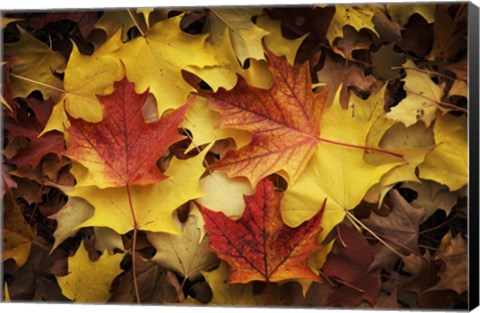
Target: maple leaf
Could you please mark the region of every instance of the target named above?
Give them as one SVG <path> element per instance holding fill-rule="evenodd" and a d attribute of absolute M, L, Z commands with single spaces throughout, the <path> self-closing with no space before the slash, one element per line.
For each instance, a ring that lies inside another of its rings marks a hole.
<path fill-rule="evenodd" d="M 441 209 L 445 212 L 447 216 L 451 213 L 452 209 L 457 202 L 458 196 L 454 193 L 449 191 L 447 187 L 433 181 L 421 181 L 420 183 L 412 182 L 406 182 L 402 183 L 401 187 L 411 189 L 417 192 L 418 195 L 416 199 L 411 202 L 411 205 L 417 208 L 425 208 L 426 213 L 422 221 L 425 220 L 435 213 L 437 209 Z"/>
<path fill-rule="evenodd" d="M 429 23 L 433 23 L 435 20 L 435 12 L 436 4 L 430 3 L 409 3 L 408 5 L 393 3 L 387 3 L 386 6 L 386 10 L 389 15 L 393 21 L 398 23 L 399 25 L 403 26 L 407 24 L 411 16 L 416 13 L 420 15 Z"/>
<path fill-rule="evenodd" d="M 467 119 L 465 115 L 459 116 L 458 117 L 450 114 L 439 115 L 436 119 L 433 131 L 436 145 L 426 156 L 425 161 L 419 165 L 420 172 L 419 177 L 423 179 L 433 180 L 449 187 L 450 191 L 458 190 L 467 184 L 469 180 L 468 174 L 467 147 Z"/>
<path fill-rule="evenodd" d="M 364 224 L 392 245 L 396 250 L 405 255 L 409 251 L 419 252 L 418 242 L 419 234 L 419 226 L 425 214 L 425 210 L 422 208 L 418 209 L 411 206 L 400 194 L 396 189 L 389 192 L 389 198 L 393 208 L 391 213 L 386 217 L 380 216 L 372 212 L 367 220 L 364 221 Z M 398 259 L 398 255 L 392 252 L 391 248 L 383 246 L 375 256 L 375 261 L 371 264 L 371 269 L 385 268 L 390 269 Z"/>
<path fill-rule="evenodd" d="M 264 59 L 262 43 L 262 38 L 268 34 L 268 32 L 254 24 L 251 20 L 253 16 L 260 15 L 262 9 L 254 8 L 211 8 L 208 23 L 210 34 L 210 39 L 213 44 L 220 42 L 226 28 L 229 31 L 236 54 L 241 64 L 244 64 L 246 59 L 251 58 L 258 60 Z"/>
<path fill-rule="evenodd" d="M 157 252 L 153 258 L 152 261 L 178 273 L 182 275 L 185 279 L 194 280 L 199 277 L 201 270 L 207 270 L 218 263 L 218 259 L 209 251 L 205 247 L 206 240 L 200 238 L 201 233 L 196 221 L 197 217 L 193 215 L 189 215 L 187 221 L 182 224 L 176 218 L 176 221 L 182 231 L 181 235 L 168 234 L 164 233 L 155 233 L 151 232 L 146 235 L 151 244 L 156 248 Z"/>
<path fill-rule="evenodd" d="M 82 36 L 86 39 L 90 32 L 93 28 L 98 19 L 98 12 L 92 11 L 71 11 L 69 12 L 49 12 L 45 14 L 34 17 L 28 20 L 28 25 L 32 27 L 37 31 L 51 23 L 63 20 L 69 20 L 76 23 Z"/>
<path fill-rule="evenodd" d="M 372 31 L 378 36 L 375 26 L 373 22 L 373 18 L 378 11 L 382 11 L 381 5 L 335 5 L 335 14 L 327 31 L 326 37 L 332 45 L 337 36 L 342 38 L 343 34 L 342 30 L 345 25 L 349 25 L 359 32 L 362 28 L 366 28 Z"/>
<path fill-rule="evenodd" d="M 11 136 L 18 137 L 26 137 L 30 141 L 28 145 L 18 150 L 16 155 L 10 159 L 10 162 L 20 167 L 30 165 L 33 169 L 39 164 L 41 160 L 46 154 L 51 153 L 59 154 L 64 151 L 65 146 L 62 134 L 54 131 L 46 133 L 39 137 L 53 109 L 53 103 L 50 99 L 47 101 L 41 101 L 34 98 L 26 99 L 27 106 L 32 110 L 34 114 L 30 114 L 25 110 L 16 110 L 15 117 L 7 115 L 4 120 L 4 125 Z"/>
<path fill-rule="evenodd" d="M 3 241 L 3 261 L 12 258 L 14 259 L 18 267 L 20 267 L 24 265 L 30 253 L 32 242 L 35 236 L 35 232 L 27 223 L 24 219 L 23 215 L 16 203 L 12 193 L 5 193 L 3 201 L 3 227 L 2 231 Z"/>
<path fill-rule="evenodd" d="M 81 118 L 92 123 L 101 121 L 103 117 L 103 108 L 97 96 L 112 93 L 114 89 L 114 82 L 123 78 L 124 72 L 119 63 L 111 54 L 118 49 L 121 43 L 119 37 L 121 32 L 118 32 L 101 46 L 91 55 L 82 55 L 74 44 L 65 70 L 63 83 L 64 85 L 64 91 L 58 102 L 55 106 L 46 125 L 42 133 L 52 130 L 58 130 L 63 132 L 65 128 L 69 126 L 69 120 L 66 113 L 75 118 Z"/>
<path fill-rule="evenodd" d="M 93 215 L 93 208 L 88 202 L 81 198 L 77 197 L 69 197 L 67 202 L 58 212 L 48 217 L 57 221 L 57 226 L 53 234 L 55 239 L 55 241 L 52 247 L 52 251 L 56 249 L 60 244 L 68 238 L 76 234 L 77 231 L 76 227 L 89 218 Z"/>
<path fill-rule="evenodd" d="M 135 94 L 134 85 L 125 78 L 121 81 L 114 84 L 115 91 L 111 95 L 99 96 L 99 100 L 105 105 L 104 119 L 99 123 L 91 123 L 80 119 L 70 118 L 71 126 L 66 130 L 71 138 L 71 145 L 64 154 L 72 159 L 77 161 L 89 169 L 89 173 L 85 180 L 101 188 L 131 185 L 144 185 L 153 183 L 166 178 L 155 165 L 160 156 L 169 146 L 183 138 L 178 132 L 178 127 L 188 106 L 184 106 L 153 123 L 145 123 L 141 110 L 147 99 L 148 89 L 142 94 Z"/>
<path fill-rule="evenodd" d="M 322 241 L 332 228 L 344 219 L 346 210 L 352 209 L 360 203 L 369 189 L 379 181 L 383 175 L 395 167 L 405 163 L 397 159 L 378 165 L 372 165 L 365 161 L 365 150 L 351 148 L 320 142 L 312 158 L 298 180 L 287 189 L 282 204 L 282 216 L 289 227 L 294 227 L 309 219 L 315 214 L 325 198 L 328 198 L 324 218 L 322 222 L 323 231 L 320 236 Z M 362 102 L 365 107 L 359 106 L 352 106 L 347 110 L 342 109 L 340 105 L 340 88 L 336 95 L 333 105 L 327 109 L 322 121 L 322 136 L 338 142 L 343 142 L 360 146 L 364 146 L 373 126 L 383 120 L 384 111 L 381 91 L 375 95 L 371 95 L 371 100 Z M 342 125 L 342 131 L 338 130 L 338 125 Z"/>
<path fill-rule="evenodd" d="M 105 253 L 96 261 L 92 263 L 82 241 L 75 255 L 68 258 L 68 275 L 64 276 L 57 276 L 57 280 L 63 294 L 68 298 L 76 302 L 91 303 L 99 303 L 106 302 L 110 296 L 110 287 L 113 280 L 117 275 L 121 273 L 120 263 L 124 255 L 118 254 L 110 255 Z"/>
<path fill-rule="evenodd" d="M 433 286 L 426 290 L 428 291 L 451 289 L 460 294 L 467 291 L 469 286 L 468 279 L 469 278 L 468 271 L 467 241 L 459 234 L 453 238 L 451 232 L 448 232 L 442 239 L 440 246 L 436 254 L 434 255 L 433 259 L 443 263 L 439 273 L 440 280 Z"/>
<path fill-rule="evenodd" d="M 10 18 L 3 15 L 1 20 L 2 22 L 2 29 L 5 29 L 9 24 L 14 22 L 21 21 L 24 19 L 22 18 Z"/>
<path fill-rule="evenodd" d="M 335 290 L 330 296 L 328 301 L 328 305 L 348 307 L 355 307 L 364 299 L 374 305 L 381 286 L 380 271 L 369 271 L 369 268 L 373 261 L 378 247 L 370 246 L 366 239 L 355 228 L 342 225 L 340 225 L 337 234 L 337 241 L 343 243 L 340 254 L 330 253 L 322 269 L 326 276 L 339 279 L 345 283 Z"/>
<path fill-rule="evenodd" d="M 286 172 L 290 180 L 295 181 L 303 170 L 314 152 L 319 140 L 321 116 L 326 106 L 327 92 L 315 94 L 310 91 L 311 80 L 307 64 L 295 68 L 289 65 L 284 57 L 278 57 L 266 50 L 269 62 L 269 68 L 274 77 L 274 84 L 270 89 L 266 90 L 249 86 L 241 77 L 234 89 L 228 92 L 221 89 L 216 93 L 208 95 L 211 108 L 221 114 L 221 123 L 218 127 L 242 129 L 254 133 L 251 142 L 245 147 L 235 152 L 231 151 L 219 162 L 210 168 L 224 171 L 230 176 L 246 176 L 254 187 L 263 177 L 281 170 Z"/>
<path fill-rule="evenodd" d="M 63 56 L 57 52 L 51 50 L 49 46 L 41 42 L 20 27 L 18 27 L 20 34 L 20 40 L 17 42 L 5 44 L 5 56 L 11 56 L 12 70 L 10 74 L 10 79 L 12 86 L 12 98 L 19 97 L 26 97 L 35 90 L 40 90 L 45 99 L 51 97 L 55 99 L 59 96 L 59 90 L 62 86 L 62 82 L 60 78 L 54 75 L 55 72 L 62 73 L 65 68 L 65 60 Z M 39 81 L 41 84 L 34 83 Z"/>
<path fill-rule="evenodd" d="M 105 33 L 107 38 L 111 38 L 121 28 L 121 38 L 124 42 L 128 40 L 128 33 L 131 29 L 137 25 L 141 27 L 146 25 L 146 19 L 136 12 L 130 9 L 123 10 L 106 10 L 98 20 L 94 26 L 95 28 L 103 30 Z"/>
<path fill-rule="evenodd" d="M 255 195 L 245 197 L 246 208 L 241 218 L 235 221 L 227 217 L 221 212 L 215 212 L 200 206 L 200 210 L 205 220 L 205 228 L 209 236 L 209 248 L 216 253 L 218 257 L 228 262 L 231 267 L 227 283 L 245 283 L 256 280 L 271 282 L 303 278 L 318 281 L 319 277 L 308 267 L 307 261 L 311 253 L 320 248 L 317 242 L 318 236 L 321 230 L 320 224 L 323 213 L 323 208 L 310 220 L 296 228 L 289 227 L 283 223 L 280 213 L 280 202 L 282 198 L 282 194 L 274 191 L 272 182 L 265 178 L 257 185 Z"/>

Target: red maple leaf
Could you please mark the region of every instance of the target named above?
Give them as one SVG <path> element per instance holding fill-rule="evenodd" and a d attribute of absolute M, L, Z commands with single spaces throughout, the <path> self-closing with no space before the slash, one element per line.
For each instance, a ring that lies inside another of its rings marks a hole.
<path fill-rule="evenodd" d="M 134 185 L 144 185 L 157 182 L 165 178 L 155 163 L 169 146 L 184 138 L 178 132 L 178 126 L 182 120 L 188 106 L 187 104 L 165 115 L 161 119 L 151 123 L 146 123 L 141 110 L 147 99 L 149 93 L 148 89 L 142 94 L 135 93 L 134 85 L 125 78 L 121 81 L 114 83 L 114 93 L 106 96 L 98 96 L 100 102 L 104 104 L 104 119 L 98 123 L 92 123 L 79 119 L 69 117 L 71 126 L 66 130 L 71 137 L 72 144 L 65 154 L 83 165 L 93 172 L 100 188 Z"/>
<path fill-rule="evenodd" d="M 358 305 L 363 299 L 367 300 L 370 304 L 374 305 L 381 286 L 380 274 L 379 270 L 369 272 L 369 268 L 374 260 L 375 255 L 378 251 L 379 246 L 371 246 L 367 241 L 363 235 L 354 228 L 340 224 L 338 228 L 337 241 L 342 244 L 341 254 L 329 254 L 322 270 L 325 275 L 340 282 L 341 286 L 332 293 L 328 301 L 327 305 L 333 306 L 354 307 Z"/>
<path fill-rule="evenodd" d="M 319 141 L 321 118 L 327 105 L 328 91 L 317 94 L 311 91 L 311 81 L 308 63 L 298 67 L 290 66 L 284 57 L 278 57 L 266 50 L 269 63 L 269 68 L 273 75 L 274 81 L 273 86 L 267 90 L 249 86 L 243 78 L 239 76 L 237 85 L 230 91 L 220 89 L 217 93 L 208 95 L 211 108 L 221 114 L 220 128 L 235 128 L 250 131 L 253 135 L 252 140 L 248 145 L 237 151 L 229 151 L 221 161 L 215 164 L 211 168 L 227 172 L 229 176 L 246 176 L 254 186 L 262 178 L 283 169 L 294 182 L 303 170 L 313 154 Z"/>
<path fill-rule="evenodd" d="M 274 190 L 273 183 L 266 178 L 258 183 L 255 195 L 245 197 L 246 208 L 241 218 L 235 221 L 227 217 L 221 212 L 214 212 L 200 205 L 200 209 L 205 221 L 205 228 L 209 236 L 209 248 L 220 258 L 226 261 L 231 266 L 227 283 L 246 283 L 256 280 L 270 282 L 276 282 L 291 279 L 299 279 L 304 278 L 319 281 L 319 277 L 309 268 L 307 261 L 310 255 L 320 247 L 317 241 L 318 235 L 322 229 L 320 225 L 323 214 L 324 207 L 313 217 L 296 228 L 292 228 L 283 223 L 280 212 L 280 204 L 283 194 Z"/>

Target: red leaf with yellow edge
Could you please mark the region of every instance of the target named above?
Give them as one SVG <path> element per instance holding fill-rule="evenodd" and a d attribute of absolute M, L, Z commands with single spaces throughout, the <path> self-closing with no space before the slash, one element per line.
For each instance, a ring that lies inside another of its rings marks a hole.
<path fill-rule="evenodd" d="M 211 108 L 220 113 L 221 117 L 220 127 L 241 129 L 253 133 L 252 140 L 248 145 L 237 151 L 231 151 L 219 162 L 215 164 L 210 168 L 227 172 L 228 176 L 247 176 L 254 187 L 260 179 L 269 175 L 282 170 L 288 174 L 288 178 L 295 181 L 303 170 L 312 156 L 319 141 L 321 119 L 327 104 L 328 96 L 327 92 L 316 94 L 311 91 L 311 81 L 308 63 L 295 67 L 289 65 L 285 57 L 278 57 L 266 50 L 269 63 L 269 69 L 273 75 L 274 81 L 273 86 L 267 90 L 249 86 L 243 78 L 239 77 L 237 85 L 230 91 L 220 89 L 217 93 L 208 95 Z"/>
<path fill-rule="evenodd" d="M 291 279 L 310 279 L 319 282 L 319 277 L 309 268 L 307 261 L 311 254 L 320 247 L 317 241 L 321 228 L 320 223 L 322 219 L 324 205 L 316 215 L 296 228 L 292 228 L 283 223 L 280 212 L 280 204 L 283 194 L 275 191 L 272 182 L 266 178 L 258 183 L 254 196 L 245 196 L 246 208 L 241 218 L 235 221 L 227 217 L 221 212 L 215 212 L 201 206 L 199 206 L 205 221 L 205 228 L 209 236 L 209 248 L 220 258 L 226 261 L 230 266 L 230 271 L 227 283 L 247 283 L 255 280 L 259 281 L 276 282 Z"/>
<path fill-rule="evenodd" d="M 178 126 L 182 120 L 188 106 L 187 104 L 172 112 L 163 116 L 160 120 L 150 123 L 146 123 L 142 114 L 142 107 L 145 103 L 149 93 L 148 88 L 143 94 L 137 94 L 134 89 L 134 85 L 125 78 L 121 81 L 114 83 L 114 93 L 104 96 L 98 96 L 100 102 L 104 105 L 103 120 L 98 123 L 92 123 L 79 119 L 69 117 L 71 126 L 66 130 L 71 137 L 72 146 L 64 154 L 87 167 L 92 175 L 88 178 L 90 185 L 96 185 L 101 188 L 126 186 L 127 185 L 144 185 L 160 181 L 165 177 L 156 165 L 158 159 L 168 147 L 183 138 L 178 132 Z"/>

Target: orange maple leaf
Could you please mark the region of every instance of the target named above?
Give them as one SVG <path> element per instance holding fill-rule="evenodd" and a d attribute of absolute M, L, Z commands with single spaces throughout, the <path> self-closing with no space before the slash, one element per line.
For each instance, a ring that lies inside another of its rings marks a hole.
<path fill-rule="evenodd" d="M 241 218 L 235 221 L 227 217 L 221 212 L 215 212 L 199 205 L 200 209 L 205 221 L 205 228 L 209 236 L 208 247 L 220 258 L 226 261 L 231 266 L 227 283 L 247 283 L 254 280 L 270 282 L 304 278 L 319 281 L 319 277 L 310 269 L 307 263 L 309 256 L 320 247 L 317 241 L 319 233 L 322 229 L 320 225 L 322 219 L 325 203 L 316 215 L 296 228 L 292 228 L 283 223 L 280 212 L 280 204 L 283 194 L 274 190 L 273 183 L 266 178 L 258 183 L 255 195 L 245 197 L 246 208 Z"/>
<path fill-rule="evenodd" d="M 211 108 L 221 114 L 221 122 L 219 127 L 242 129 L 253 133 L 252 140 L 248 145 L 237 151 L 231 151 L 219 162 L 210 168 L 225 171 L 230 176 L 247 176 L 254 187 L 261 178 L 281 170 L 285 171 L 293 182 L 297 179 L 312 156 L 319 142 L 320 128 L 320 122 L 328 101 L 328 92 L 316 93 L 311 92 L 311 81 L 309 67 L 307 63 L 297 67 L 290 66 L 284 57 L 278 57 L 266 49 L 270 69 L 274 78 L 274 85 L 267 90 L 249 86 L 243 78 L 239 77 L 237 85 L 230 91 L 220 89 L 217 93 L 208 95 Z"/>
<path fill-rule="evenodd" d="M 77 161 L 95 173 L 95 178 L 102 182 L 98 184 L 100 188 L 134 185 L 144 185 L 157 182 L 165 178 L 156 165 L 157 160 L 169 146 L 184 138 L 178 132 L 178 127 L 186 111 L 188 104 L 185 105 L 156 121 L 151 123 L 146 123 L 141 110 L 147 99 L 149 93 L 148 89 L 141 94 L 135 93 L 134 85 L 125 78 L 121 81 L 114 83 L 115 92 L 106 96 L 98 96 L 100 102 L 104 104 L 104 119 L 99 123 L 92 123 L 79 119 L 69 117 L 71 125 L 67 130 L 72 142 L 71 147 L 66 151 L 65 155 Z"/>

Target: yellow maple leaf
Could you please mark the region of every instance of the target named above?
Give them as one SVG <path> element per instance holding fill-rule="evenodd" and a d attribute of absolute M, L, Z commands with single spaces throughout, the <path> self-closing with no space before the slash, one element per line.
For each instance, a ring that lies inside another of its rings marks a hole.
<path fill-rule="evenodd" d="M 352 209 L 360 203 L 370 187 L 379 181 L 382 176 L 394 167 L 403 164 L 397 158 L 395 162 L 375 166 L 366 162 L 364 158 L 365 150 L 334 145 L 324 142 L 320 142 L 314 155 L 303 172 L 294 184 L 286 190 L 282 204 L 282 216 L 286 224 L 292 227 L 297 226 L 317 213 L 326 197 L 327 199 L 322 225 L 323 230 L 320 236 L 322 240 L 330 232 L 332 228 L 344 219 L 346 210 Z M 364 118 L 352 113 L 352 107 L 348 110 L 341 109 L 340 102 L 340 87 L 332 106 L 326 111 L 322 121 L 322 138 L 327 138 L 331 140 L 362 146 L 366 145 L 367 137 L 373 124 L 383 115 L 383 103 L 372 101 L 369 114 Z"/>
<path fill-rule="evenodd" d="M 64 80 L 64 87 L 65 91 L 59 101 L 55 106 L 42 134 L 52 130 L 64 131 L 64 129 L 70 125 L 65 111 L 71 116 L 75 118 L 81 118 L 92 123 L 99 122 L 103 119 L 103 107 L 96 96 L 112 93 L 114 82 L 120 80 L 123 76 L 123 70 L 117 58 L 109 56 L 121 46 L 120 36 L 120 32 L 118 32 L 91 55 L 82 55 L 74 43 L 65 71 Z"/>
<path fill-rule="evenodd" d="M 401 80 L 405 82 L 404 88 L 407 94 L 405 99 L 401 100 L 399 104 L 392 108 L 391 111 L 386 114 L 386 117 L 403 123 L 407 126 L 411 126 L 421 119 L 425 123 L 426 127 L 429 127 L 431 123 L 436 117 L 437 111 L 440 109 L 445 110 L 440 107 L 441 100 L 444 92 L 444 86 L 435 84 L 431 79 L 429 74 L 418 68 L 413 61 L 409 60 L 403 65 L 406 72 L 406 77 Z"/>
<path fill-rule="evenodd" d="M 350 5 L 340 4 L 335 6 L 335 13 L 327 32 L 326 37 L 331 45 L 337 37 L 343 37 L 343 27 L 347 25 L 353 27 L 356 31 L 360 31 L 362 28 L 366 28 L 374 32 L 379 37 L 378 33 L 375 29 L 373 18 L 378 11 L 382 10 L 382 5 L 376 5 L 367 4 L 357 5 Z"/>
<path fill-rule="evenodd" d="M 5 44 L 4 49 L 5 56 L 10 57 L 10 61 L 12 68 L 10 75 L 10 80 L 12 88 L 12 98 L 19 97 L 26 98 L 32 91 L 39 90 L 45 98 L 51 97 L 56 100 L 61 93 L 63 85 L 61 79 L 53 74 L 56 72 L 61 74 L 65 68 L 65 58 L 59 53 L 54 51 L 47 45 L 38 40 L 22 28 L 17 26 L 20 33 L 20 40 L 16 42 Z"/>
<path fill-rule="evenodd" d="M 267 31 L 255 25 L 251 20 L 253 16 L 261 15 L 262 10 L 258 8 L 211 8 L 208 23 L 210 34 L 210 39 L 213 44 L 217 44 L 221 41 L 226 28 L 230 35 L 235 52 L 242 66 L 246 59 L 250 58 L 258 60 L 264 60 L 265 58 L 263 51 L 262 38 L 268 34 Z"/>
<path fill-rule="evenodd" d="M 69 197 L 67 203 L 56 213 L 48 217 L 57 221 L 57 227 L 53 235 L 54 235 L 55 241 L 51 249 L 51 251 L 55 250 L 63 241 L 72 236 L 76 234 L 77 230 L 76 227 L 89 218 L 93 215 L 93 208 L 88 202 L 81 198 L 77 197 Z"/>
<path fill-rule="evenodd" d="M 130 186 L 133 207 L 139 230 L 180 234 L 179 230 L 171 218 L 174 210 L 187 201 L 197 198 L 203 195 L 198 186 L 198 182 L 204 171 L 203 160 L 209 148 L 205 148 L 201 153 L 194 157 L 186 160 L 173 159 L 165 174 L 168 178 L 158 183 L 144 186 Z M 77 227 L 99 226 L 111 228 L 119 234 L 123 234 L 135 228 L 127 193 L 123 187 L 101 189 L 95 186 L 86 186 L 82 183 L 86 170 L 77 164 L 72 171 L 77 180 L 77 186 L 67 195 L 84 198 L 95 208 L 94 215 L 89 219 Z"/>
<path fill-rule="evenodd" d="M 128 9 L 122 10 L 105 10 L 100 18 L 95 25 L 95 28 L 102 29 L 105 33 L 107 38 L 111 37 L 121 29 L 121 38 L 124 42 L 128 40 L 128 33 L 133 26 L 134 28 L 137 24 L 140 27 L 148 27 L 147 21 L 149 16 L 148 12 L 143 9 L 138 9 L 135 11 Z"/>
<path fill-rule="evenodd" d="M 402 26 L 406 25 L 412 15 L 416 13 L 421 15 L 428 23 L 433 23 L 435 20 L 435 11 L 436 3 L 409 3 L 408 5 L 397 3 L 388 3 L 386 6 L 386 10 L 393 21 L 397 23 Z"/>
<path fill-rule="evenodd" d="M 65 276 L 57 276 L 57 280 L 63 295 L 74 302 L 89 303 L 104 303 L 109 299 L 110 295 L 109 289 L 114 278 L 121 273 L 120 263 L 124 255 L 120 254 L 109 255 L 108 253 L 104 253 L 97 261 L 93 262 L 89 259 L 88 252 L 86 251 L 82 242 L 74 256 L 68 258 L 68 274 Z"/>
<path fill-rule="evenodd" d="M 467 119 L 465 115 L 457 117 L 449 114 L 443 115 L 439 114 L 436 119 L 434 129 L 434 134 L 436 146 L 432 151 L 428 153 L 424 162 L 419 165 L 420 172 L 419 176 L 424 179 L 433 180 L 449 187 L 450 191 L 458 190 L 467 184 L 469 175 L 468 166 Z"/>
<path fill-rule="evenodd" d="M 21 18 L 10 18 L 3 16 L 1 17 L 2 25 L 2 29 L 5 29 L 9 24 L 15 22 L 24 20 Z"/>
<path fill-rule="evenodd" d="M 12 193 L 5 193 L 3 203 L 3 230 L 2 234 L 3 238 L 3 261 L 12 258 L 14 259 L 18 267 L 23 266 L 27 260 L 30 253 L 32 242 L 35 236 L 35 232 L 27 223 L 24 219 L 23 215 L 16 203 Z"/>
<path fill-rule="evenodd" d="M 208 35 L 191 35 L 182 31 L 179 24 L 183 15 L 180 15 L 157 23 L 142 36 L 136 38 L 124 44 L 114 55 L 120 58 L 125 66 L 127 78 L 134 83 L 136 92 L 141 93 L 149 87 L 157 102 L 159 116 L 166 110 L 172 108 L 177 108 L 186 102 L 190 93 L 196 90 L 182 78 L 182 69 L 187 70 L 191 67 L 198 67 L 213 66 L 217 65 L 211 46 L 205 42 Z"/>
<path fill-rule="evenodd" d="M 181 224 L 175 216 L 174 221 L 180 230 L 182 228 L 182 234 L 178 235 L 163 233 L 157 233 L 151 232 L 147 233 L 147 238 L 156 249 L 158 251 L 152 259 L 153 262 L 157 263 L 166 268 L 174 271 L 182 275 L 185 279 L 194 280 L 199 277 L 201 271 L 209 269 L 218 263 L 216 256 L 205 247 L 206 240 L 200 240 L 201 233 L 197 224 L 197 216 L 190 215 L 185 223 Z"/>

